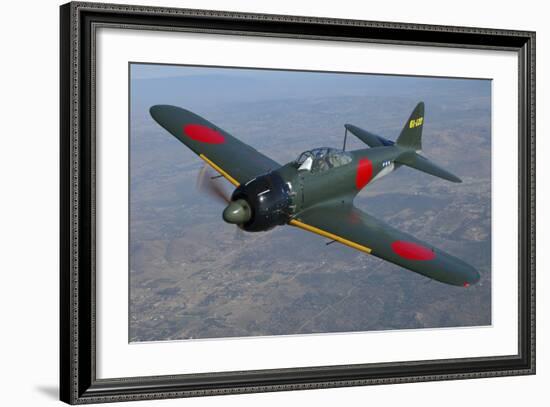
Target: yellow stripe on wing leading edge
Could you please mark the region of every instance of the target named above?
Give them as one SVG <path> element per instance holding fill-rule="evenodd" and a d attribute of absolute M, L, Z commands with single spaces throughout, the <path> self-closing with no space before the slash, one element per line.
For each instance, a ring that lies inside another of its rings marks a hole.
<path fill-rule="evenodd" d="M 203 154 L 199 154 L 199 157 L 202 159 L 213 168 L 217 171 L 236 187 L 237 187 L 241 184 L 240 183 L 232 177 L 225 171 L 222 169 Z"/>
<path fill-rule="evenodd" d="M 370 254 L 373 251 L 369 247 L 356 243 L 326 231 L 320 229 L 310 225 L 306 224 L 295 219 L 291 219 L 290 224 L 303 229 L 320 235 L 331 239 L 353 248 Z"/>

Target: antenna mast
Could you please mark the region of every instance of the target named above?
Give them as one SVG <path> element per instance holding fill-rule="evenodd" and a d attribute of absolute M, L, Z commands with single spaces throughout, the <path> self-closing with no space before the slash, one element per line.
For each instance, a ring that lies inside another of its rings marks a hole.
<path fill-rule="evenodd" d="M 348 131 L 346 126 L 345 130 L 344 141 L 343 146 L 343 150 L 344 152 L 346 148 L 347 134 Z"/>

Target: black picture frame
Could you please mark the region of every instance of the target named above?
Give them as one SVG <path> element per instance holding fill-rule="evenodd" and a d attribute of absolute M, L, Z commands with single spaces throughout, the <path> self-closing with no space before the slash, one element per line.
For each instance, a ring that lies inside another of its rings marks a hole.
<path fill-rule="evenodd" d="M 60 191 L 60 397 L 63 402 L 75 404 L 305 389 L 531 374 L 535 374 L 535 33 L 522 31 L 289 16 L 239 13 L 229 12 L 73 2 L 60 6 Z M 519 63 L 519 165 L 518 169 L 519 231 L 518 240 L 519 351 L 516 355 L 392 363 L 383 363 L 233 372 L 103 379 L 96 379 L 95 306 L 95 110 L 95 84 L 93 36 L 97 27 L 107 25 L 136 30 L 173 30 L 223 34 L 367 42 L 423 46 L 435 46 L 490 50 L 505 50 L 517 52 Z"/>

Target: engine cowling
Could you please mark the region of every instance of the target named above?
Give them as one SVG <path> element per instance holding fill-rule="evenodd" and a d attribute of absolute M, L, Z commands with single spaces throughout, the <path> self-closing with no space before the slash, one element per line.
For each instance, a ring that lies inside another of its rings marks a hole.
<path fill-rule="evenodd" d="M 244 211 L 248 210 L 243 202 L 244 200 L 249 207 L 250 213 L 249 220 L 239 225 L 242 229 L 252 232 L 269 230 L 278 225 L 282 225 L 288 222 L 290 215 L 290 210 L 291 200 L 289 187 L 278 173 L 274 172 L 256 177 L 245 184 L 240 185 L 232 194 L 230 206 L 234 204 L 244 207 Z"/>

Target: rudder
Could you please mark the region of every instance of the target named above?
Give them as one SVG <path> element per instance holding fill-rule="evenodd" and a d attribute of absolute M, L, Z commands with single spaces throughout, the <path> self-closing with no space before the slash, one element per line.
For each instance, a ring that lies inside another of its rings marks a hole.
<path fill-rule="evenodd" d="M 421 139 L 424 120 L 424 102 L 419 102 L 405 124 L 396 142 L 397 146 L 403 147 L 411 150 L 418 151 L 422 149 Z"/>

